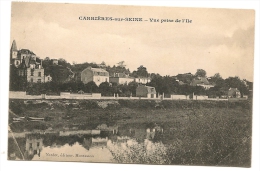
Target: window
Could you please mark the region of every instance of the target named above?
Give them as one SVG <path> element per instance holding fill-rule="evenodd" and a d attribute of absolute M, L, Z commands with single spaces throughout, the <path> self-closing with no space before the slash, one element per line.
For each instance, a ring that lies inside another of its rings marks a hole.
<path fill-rule="evenodd" d="M 40 146 L 40 142 L 37 142 L 37 147 L 39 147 Z"/>
<path fill-rule="evenodd" d="M 29 143 L 29 147 L 32 148 L 32 143 Z"/>
<path fill-rule="evenodd" d="M 34 72 L 32 68 L 31 71 L 31 76 L 34 76 Z"/>
<path fill-rule="evenodd" d="M 30 82 L 31 80 L 31 84 L 33 82 L 33 78 L 31 78 Z"/>
<path fill-rule="evenodd" d="M 38 77 L 41 77 L 41 72 L 38 72 Z"/>
<path fill-rule="evenodd" d="M 23 71 L 21 69 L 19 72 L 19 76 L 23 76 Z"/>
<path fill-rule="evenodd" d="M 41 79 L 38 79 L 37 82 L 40 83 L 41 83 Z"/>
<path fill-rule="evenodd" d="M 47 77 L 48 81 L 50 80 L 50 77 Z"/>
<path fill-rule="evenodd" d="M 16 61 L 16 65 L 19 65 L 19 61 Z"/>

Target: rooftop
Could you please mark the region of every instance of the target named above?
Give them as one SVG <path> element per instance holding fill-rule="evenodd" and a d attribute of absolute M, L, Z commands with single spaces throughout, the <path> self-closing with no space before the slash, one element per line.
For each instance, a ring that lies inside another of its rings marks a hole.
<path fill-rule="evenodd" d="M 99 68 L 88 68 L 91 69 L 92 71 L 101 72 L 108 72 L 106 70 Z"/>

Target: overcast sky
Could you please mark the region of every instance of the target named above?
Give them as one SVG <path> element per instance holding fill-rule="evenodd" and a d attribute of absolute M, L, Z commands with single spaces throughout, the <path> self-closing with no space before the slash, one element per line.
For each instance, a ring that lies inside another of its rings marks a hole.
<path fill-rule="evenodd" d="M 195 73 L 197 69 L 205 69 L 208 77 L 218 73 L 224 78 L 231 76 L 238 76 L 242 79 L 253 81 L 254 47 L 254 10 L 186 8 L 158 7 L 150 7 L 99 5 L 67 4 L 37 3 L 12 3 L 11 32 L 11 41 L 15 39 L 17 44 L 18 49 L 26 48 L 29 49 L 42 59 L 48 57 L 56 59 L 63 58 L 72 64 L 73 61 L 77 63 L 90 62 L 100 63 L 104 61 L 109 65 L 115 65 L 120 61 L 125 61 L 126 67 L 133 71 L 140 65 L 144 65 L 150 73 L 158 73 L 162 75 L 175 75 L 188 72 Z M 145 21 L 141 22 L 111 21 L 93 21 L 79 20 L 80 16 L 92 17 L 98 16 L 119 18 L 132 17 L 136 17 L 149 20 L 149 18 L 164 19 L 190 19 L 193 23 L 180 23 L 170 22 L 166 23 Z"/>

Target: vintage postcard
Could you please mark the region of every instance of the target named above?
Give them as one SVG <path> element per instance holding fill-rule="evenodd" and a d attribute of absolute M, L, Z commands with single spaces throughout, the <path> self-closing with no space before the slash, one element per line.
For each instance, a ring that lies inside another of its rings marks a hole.
<path fill-rule="evenodd" d="M 8 136 L 8 160 L 82 162 L 173 165 L 251 167 L 252 139 L 252 106 L 253 102 L 255 11 L 250 9 L 185 8 L 169 7 L 102 5 L 63 3 L 12 2 L 11 11 L 10 74 Z"/>

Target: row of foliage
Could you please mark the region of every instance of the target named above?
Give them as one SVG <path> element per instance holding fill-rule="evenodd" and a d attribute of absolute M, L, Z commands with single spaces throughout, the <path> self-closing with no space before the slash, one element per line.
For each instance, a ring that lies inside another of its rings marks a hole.
<path fill-rule="evenodd" d="M 86 93 L 96 93 L 98 92 L 105 96 L 113 96 L 114 92 L 122 96 L 126 96 L 135 95 L 135 89 L 138 84 L 132 83 L 129 85 L 120 85 L 103 83 L 98 87 L 93 81 L 85 85 L 80 81 L 80 72 L 88 67 L 100 67 L 108 71 L 111 77 L 115 73 L 124 73 L 133 77 L 150 77 L 152 81 L 146 85 L 153 86 L 159 94 L 163 94 L 167 95 L 174 94 L 191 95 L 189 94 L 206 95 L 213 98 L 227 95 L 229 88 L 236 88 L 241 92 L 241 96 L 250 94 L 248 90 L 252 90 L 252 83 L 246 80 L 242 80 L 236 76 L 223 79 L 219 73 L 217 73 L 208 80 L 210 85 L 211 84 L 215 86 L 206 91 L 203 87 L 197 86 L 191 86 L 192 81 L 200 77 L 207 78 L 206 71 L 202 69 L 198 69 L 194 75 L 190 73 L 179 74 L 175 76 L 161 76 L 160 74 L 150 73 L 146 70 L 148 69 L 142 65 L 132 72 L 126 68 L 123 61 L 117 66 L 109 67 L 103 61 L 102 66 L 92 63 L 73 64 L 72 65 L 63 59 L 58 59 L 58 65 L 52 63 L 54 61 L 47 57 L 43 61 L 44 75 L 49 75 L 53 78 L 51 83 L 45 83 L 41 85 L 33 85 L 27 82 L 26 78 L 17 75 L 18 69 L 13 66 L 10 69 L 10 91 L 27 91 L 31 94 L 39 94 L 43 92 L 59 92 L 64 91 L 77 92 L 81 90 Z"/>
<path fill-rule="evenodd" d="M 131 82 L 127 85 L 113 83 L 103 82 L 98 86 L 92 81 L 86 84 L 79 82 L 69 81 L 71 82 L 59 83 L 54 82 L 40 83 L 27 83 L 26 88 L 22 90 L 25 91 L 29 94 L 32 95 L 48 94 L 46 95 L 57 95 L 61 92 L 82 93 L 101 93 L 102 96 L 113 96 L 117 94 L 121 97 L 129 97 L 131 96 L 136 97 L 136 89 L 138 85 L 136 82 Z M 163 77 L 159 79 L 158 78 L 157 83 L 154 78 L 151 82 L 147 84 L 150 86 L 154 86 L 158 94 L 163 94 L 169 98 L 171 94 L 176 94 L 189 95 L 190 98 L 193 93 L 196 95 L 205 95 L 211 97 L 209 98 L 214 98 L 223 96 L 227 96 L 227 93 L 230 86 L 221 87 L 217 86 L 211 88 L 207 90 L 200 86 L 193 86 L 185 84 L 184 85 L 180 85 L 173 80 L 169 81 L 174 83 L 167 84 L 167 79 L 172 79 L 169 77 Z M 240 91 L 244 95 L 249 95 L 249 89 L 241 84 Z M 18 86 L 22 86 L 19 83 Z"/>
<path fill-rule="evenodd" d="M 98 86 L 92 81 L 86 84 L 84 84 L 81 82 L 77 82 L 69 81 L 71 82 L 61 83 L 59 84 L 54 82 L 40 83 L 32 83 L 28 84 L 26 89 L 24 90 L 28 93 L 26 94 L 35 95 L 45 94 L 50 95 L 59 95 L 60 92 L 67 92 L 80 94 L 89 93 L 101 93 L 102 96 L 111 96 L 118 95 L 121 97 L 125 97 L 136 96 L 136 89 L 138 85 L 136 82 L 131 82 L 127 85 L 112 83 L 104 82 L 102 83 Z"/>

